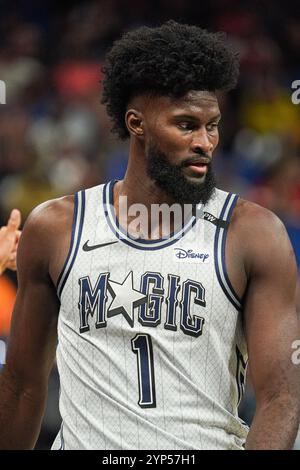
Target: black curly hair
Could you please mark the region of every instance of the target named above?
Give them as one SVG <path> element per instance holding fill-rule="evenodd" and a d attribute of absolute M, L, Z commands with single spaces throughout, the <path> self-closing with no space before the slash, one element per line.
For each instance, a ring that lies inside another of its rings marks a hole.
<path fill-rule="evenodd" d="M 185 95 L 189 90 L 204 90 L 211 91 L 232 89 L 236 85 L 239 67 L 238 53 L 232 51 L 226 42 L 224 33 L 211 33 L 199 27 L 181 24 L 171 20 L 157 28 L 142 27 L 124 34 L 122 38 L 116 41 L 106 57 L 106 63 L 103 69 L 104 74 L 102 103 L 106 105 L 108 114 L 113 122 L 112 131 L 118 134 L 121 139 L 126 139 L 129 135 L 124 118 L 129 100 L 135 96 L 145 94 L 180 97 Z"/>

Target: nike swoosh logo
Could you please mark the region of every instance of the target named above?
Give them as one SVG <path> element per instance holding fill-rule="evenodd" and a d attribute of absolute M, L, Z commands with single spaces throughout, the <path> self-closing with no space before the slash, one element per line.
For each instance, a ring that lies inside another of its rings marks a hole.
<path fill-rule="evenodd" d="M 107 246 L 113 244 L 118 243 L 118 240 L 116 241 L 109 242 L 101 244 L 93 245 L 88 245 L 89 240 L 88 239 L 82 247 L 83 251 L 91 251 L 95 249 Z"/>

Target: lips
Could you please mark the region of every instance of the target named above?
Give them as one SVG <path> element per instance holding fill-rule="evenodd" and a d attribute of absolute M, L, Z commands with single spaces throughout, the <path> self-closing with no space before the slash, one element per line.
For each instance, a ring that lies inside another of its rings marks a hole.
<path fill-rule="evenodd" d="M 200 163 L 196 165 L 188 165 L 187 168 L 189 168 L 193 173 L 197 173 L 199 175 L 203 175 L 207 173 L 208 166 L 205 164 Z"/>
<path fill-rule="evenodd" d="M 210 160 L 206 158 L 199 158 L 195 159 L 196 158 L 188 160 L 184 163 L 184 167 L 188 169 L 190 174 L 191 173 L 196 174 L 200 176 L 201 176 L 207 173 Z"/>

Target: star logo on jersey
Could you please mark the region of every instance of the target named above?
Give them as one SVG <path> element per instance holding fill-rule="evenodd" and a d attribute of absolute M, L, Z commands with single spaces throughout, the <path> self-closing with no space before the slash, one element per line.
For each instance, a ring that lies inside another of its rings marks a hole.
<path fill-rule="evenodd" d="M 119 314 L 123 314 L 125 318 L 132 328 L 134 325 L 134 308 L 143 304 L 148 301 L 148 296 L 133 288 L 133 272 L 131 271 L 127 276 L 125 280 L 121 284 L 115 281 L 109 280 L 108 284 L 108 288 L 109 292 L 113 298 L 111 303 L 107 312 L 107 317 L 112 317 Z"/>

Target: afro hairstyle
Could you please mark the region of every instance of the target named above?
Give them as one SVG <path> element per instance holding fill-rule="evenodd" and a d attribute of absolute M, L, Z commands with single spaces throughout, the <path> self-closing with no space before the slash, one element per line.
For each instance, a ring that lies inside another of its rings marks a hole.
<path fill-rule="evenodd" d="M 171 20 L 158 27 L 151 28 L 144 26 L 124 34 L 121 39 L 115 41 L 107 55 L 105 64 L 103 68 L 104 73 L 102 102 L 106 107 L 113 124 L 112 132 L 116 133 L 122 140 L 130 136 L 125 123 L 125 115 L 129 101 L 135 96 L 145 94 L 157 96 L 168 96 L 179 98 L 192 90 L 202 90 L 213 91 L 222 90 L 227 91 L 235 87 L 238 78 L 239 66 L 238 54 L 232 51 L 226 40 L 224 33 L 212 33 L 199 27 L 181 24 Z"/>

